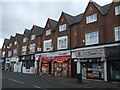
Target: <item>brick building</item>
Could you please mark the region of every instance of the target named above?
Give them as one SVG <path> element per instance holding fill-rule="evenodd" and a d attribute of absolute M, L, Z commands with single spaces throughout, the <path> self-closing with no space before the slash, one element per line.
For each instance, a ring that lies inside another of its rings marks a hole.
<path fill-rule="evenodd" d="M 120 51 L 120 17 L 120 2 L 113 2 L 109 4 L 102 6 L 98 5 L 97 3 L 93 2 L 90 1 L 87 6 L 84 13 L 78 14 L 80 15 L 74 16 L 70 15 L 64 12 L 62 12 L 60 17 L 58 21 L 53 20 L 49 18 L 46 23 L 45 27 L 44 28 L 34 25 L 33 26 L 31 30 L 25 30 L 23 36 L 22 34 L 22 38 L 21 43 L 18 43 L 18 52 L 17 57 L 19 57 L 18 63 L 21 63 L 21 69 L 20 71 L 24 73 L 35 73 L 55 76 L 68 77 L 76 77 L 77 74 L 82 74 L 82 78 L 101 79 L 105 81 L 118 80 L 120 80 L 120 71 L 119 67 L 120 63 L 120 59 L 119 61 L 120 55 L 118 54 Z M 2 56 L 6 61 L 11 62 L 12 58 L 14 57 L 14 53 L 17 47 L 17 46 L 14 45 L 16 40 L 17 34 L 16 35 L 16 36 L 9 39 L 5 39 L 2 49 Z M 14 63 L 15 64 L 17 59 L 13 59 L 16 61 L 12 64 L 10 64 L 10 65 L 14 66 Z"/>

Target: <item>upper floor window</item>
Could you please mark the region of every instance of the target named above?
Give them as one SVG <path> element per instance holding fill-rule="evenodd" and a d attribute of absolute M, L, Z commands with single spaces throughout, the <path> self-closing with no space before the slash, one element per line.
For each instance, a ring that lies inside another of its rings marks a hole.
<path fill-rule="evenodd" d="M 17 49 L 14 49 L 13 51 L 13 55 L 16 56 L 17 54 Z"/>
<path fill-rule="evenodd" d="M 50 29 L 46 31 L 46 36 L 51 35 L 51 29 Z"/>
<path fill-rule="evenodd" d="M 5 44 L 3 48 L 7 47 L 5 46 Z"/>
<path fill-rule="evenodd" d="M 31 35 L 31 40 L 34 40 L 35 38 L 35 34 L 33 35 Z"/>
<path fill-rule="evenodd" d="M 120 13 L 120 5 L 118 6 L 116 6 L 115 9 L 115 15 L 119 15 Z"/>
<path fill-rule="evenodd" d="M 52 46 L 52 39 L 48 39 L 50 40 L 45 40 L 44 43 L 44 51 L 49 51 L 53 49 Z"/>
<path fill-rule="evenodd" d="M 10 57 L 12 55 L 12 51 L 8 51 L 8 57 Z"/>
<path fill-rule="evenodd" d="M 16 42 L 15 40 L 14 45 L 17 45 L 17 41 Z"/>
<path fill-rule="evenodd" d="M 98 44 L 99 42 L 99 33 L 97 32 L 93 32 L 85 34 L 85 44 L 87 45 Z"/>
<path fill-rule="evenodd" d="M 12 43 L 10 43 L 10 48 L 12 45 Z"/>
<path fill-rule="evenodd" d="M 2 57 L 5 57 L 5 51 L 2 52 Z"/>
<path fill-rule="evenodd" d="M 91 15 L 86 17 L 86 22 L 87 24 L 90 23 L 97 21 L 97 14 L 93 14 Z"/>
<path fill-rule="evenodd" d="M 57 42 L 57 47 L 58 51 L 60 49 L 67 49 L 68 47 L 68 36 L 61 36 L 63 37 L 58 37 Z"/>
<path fill-rule="evenodd" d="M 23 42 L 26 42 L 27 40 L 27 38 L 23 38 Z"/>
<path fill-rule="evenodd" d="M 28 53 L 33 54 L 35 51 L 35 44 L 31 44 L 29 48 L 30 52 Z"/>
<path fill-rule="evenodd" d="M 120 40 L 120 26 L 118 26 L 114 28 L 115 34 L 115 41 L 116 41 Z"/>
<path fill-rule="evenodd" d="M 66 29 L 66 24 L 61 25 L 59 27 L 59 31 L 65 31 Z"/>
<path fill-rule="evenodd" d="M 22 55 L 26 55 L 27 46 L 22 46 Z"/>

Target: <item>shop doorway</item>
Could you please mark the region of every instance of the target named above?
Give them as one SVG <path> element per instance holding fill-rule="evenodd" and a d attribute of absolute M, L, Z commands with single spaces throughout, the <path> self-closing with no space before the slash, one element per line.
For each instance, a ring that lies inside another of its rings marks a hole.
<path fill-rule="evenodd" d="M 85 79 L 86 79 L 87 71 L 86 67 L 83 67 L 82 70 L 82 78 Z"/>

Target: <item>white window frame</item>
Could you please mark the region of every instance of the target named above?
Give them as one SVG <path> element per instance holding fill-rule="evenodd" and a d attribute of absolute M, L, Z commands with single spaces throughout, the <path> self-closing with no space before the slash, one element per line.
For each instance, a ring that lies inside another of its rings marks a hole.
<path fill-rule="evenodd" d="M 85 45 L 87 45 L 98 44 L 99 42 L 99 32 L 97 30 L 96 32 L 92 32 L 88 33 L 85 34 Z"/>
<path fill-rule="evenodd" d="M 22 55 L 26 55 L 27 47 L 28 46 L 22 46 Z"/>
<path fill-rule="evenodd" d="M 59 26 L 59 31 L 62 32 L 60 31 L 65 31 L 67 27 L 66 26 L 68 25 L 65 24 L 63 24 Z"/>
<path fill-rule="evenodd" d="M 119 41 L 120 39 L 120 26 L 116 26 L 118 27 L 114 27 L 115 39 L 115 41 Z"/>
<path fill-rule="evenodd" d="M 46 36 L 51 35 L 51 29 L 47 29 L 49 30 L 46 30 Z"/>
<path fill-rule="evenodd" d="M 68 47 L 68 36 L 61 36 L 63 37 L 58 37 L 57 40 L 57 50 L 63 49 L 67 49 Z M 61 41 L 65 42 L 64 41 L 66 38 L 66 43 L 65 44 L 61 43 Z M 61 47 L 61 45 L 62 45 L 62 46 Z"/>
<path fill-rule="evenodd" d="M 10 48 L 12 45 L 12 43 L 10 43 Z"/>
<path fill-rule="evenodd" d="M 31 35 L 31 40 L 34 40 L 35 38 L 35 34 Z"/>
<path fill-rule="evenodd" d="M 120 13 L 120 5 L 119 5 L 115 7 L 115 15 L 119 15 Z"/>
<path fill-rule="evenodd" d="M 35 44 L 31 44 L 29 47 L 30 52 L 28 53 L 31 54 L 35 53 Z"/>
<path fill-rule="evenodd" d="M 50 40 L 45 40 L 44 43 L 44 49 L 42 50 L 47 51 L 51 51 L 53 49 L 52 46 L 52 39 L 48 39 Z"/>
<path fill-rule="evenodd" d="M 4 44 L 3 48 L 5 49 L 6 46 Z"/>
<path fill-rule="evenodd" d="M 15 40 L 14 45 L 17 45 L 17 41 L 16 42 Z"/>
<path fill-rule="evenodd" d="M 17 54 L 17 49 L 13 49 L 13 55 L 16 56 Z"/>
<path fill-rule="evenodd" d="M 86 16 L 86 22 L 87 24 L 92 23 L 97 21 L 97 14 L 96 13 L 88 16 Z"/>
<path fill-rule="evenodd" d="M 12 55 L 12 51 L 8 51 L 8 57 L 10 57 Z"/>
<path fill-rule="evenodd" d="M 26 42 L 27 40 L 27 38 L 25 36 L 23 39 L 23 42 Z"/>
<path fill-rule="evenodd" d="M 5 51 L 2 52 L 2 57 L 5 57 Z"/>

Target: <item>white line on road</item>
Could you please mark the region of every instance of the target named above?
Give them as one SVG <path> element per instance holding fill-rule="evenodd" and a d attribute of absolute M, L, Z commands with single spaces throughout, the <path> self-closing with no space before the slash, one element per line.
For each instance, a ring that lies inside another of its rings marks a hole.
<path fill-rule="evenodd" d="M 39 88 L 43 90 L 49 90 L 38 86 L 32 86 L 35 88 Z"/>
<path fill-rule="evenodd" d="M 7 77 L 0 76 L 0 78 L 5 78 Z"/>
<path fill-rule="evenodd" d="M 13 79 L 9 79 L 9 80 L 19 83 L 24 84 L 24 82 L 18 81 Z"/>
<path fill-rule="evenodd" d="M 40 88 L 42 87 L 36 86 L 32 86 L 36 88 Z"/>

